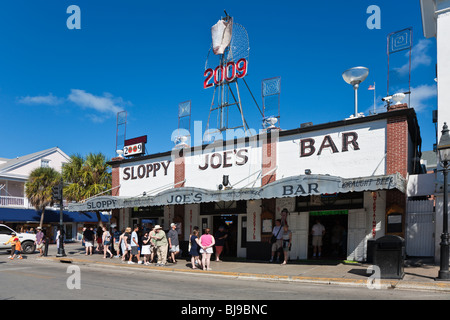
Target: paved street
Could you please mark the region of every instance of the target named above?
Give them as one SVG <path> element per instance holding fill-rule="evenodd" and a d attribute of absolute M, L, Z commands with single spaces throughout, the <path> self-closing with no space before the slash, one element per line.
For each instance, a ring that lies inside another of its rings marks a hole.
<path fill-rule="evenodd" d="M 351 299 L 374 300 L 386 299 L 390 300 L 403 299 L 450 300 L 450 294 L 440 292 L 408 290 L 372 290 L 362 287 L 353 287 L 287 282 L 282 282 L 275 280 L 265 280 L 237 279 L 233 277 L 203 273 L 193 273 L 166 271 L 155 269 L 134 268 L 127 265 L 103 265 L 64 263 L 41 259 L 31 256 L 23 260 L 9 260 L 6 254 L 0 254 L 0 280 L 3 288 L 9 288 L 1 290 L 0 299 L 43 299 L 47 300 L 60 299 L 144 300 L 243 300 L 294 300 Z M 79 278 L 80 289 L 69 289 L 67 283 L 72 287 L 78 282 L 73 279 L 79 273 Z"/>

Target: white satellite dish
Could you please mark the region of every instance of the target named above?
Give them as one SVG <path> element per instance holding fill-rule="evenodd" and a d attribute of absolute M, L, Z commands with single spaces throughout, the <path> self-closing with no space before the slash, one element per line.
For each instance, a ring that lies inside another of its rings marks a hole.
<path fill-rule="evenodd" d="M 401 104 L 401 101 L 407 96 L 403 93 L 397 93 L 392 96 L 392 101 L 393 99 L 395 103 L 396 101 L 395 105 L 397 105 Z"/>

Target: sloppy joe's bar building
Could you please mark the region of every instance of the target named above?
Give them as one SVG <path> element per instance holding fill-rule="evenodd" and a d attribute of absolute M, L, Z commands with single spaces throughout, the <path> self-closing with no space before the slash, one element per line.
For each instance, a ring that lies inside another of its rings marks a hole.
<path fill-rule="evenodd" d="M 87 203 L 71 204 L 71 210 L 84 211 L 112 209 L 120 228 L 149 222 L 161 224 L 166 228 L 174 221 L 179 226 L 180 240 L 187 242 L 194 226 L 211 228 L 214 232 L 222 225 L 229 231 L 228 254 L 249 259 L 269 259 L 271 250 L 270 237 L 276 219 L 282 219 L 294 234 L 290 259 L 306 259 L 312 255 L 311 227 L 318 219 L 326 227 L 326 233 L 323 239 L 323 256 L 365 261 L 367 254 L 367 241 L 389 234 L 404 236 L 406 197 L 405 191 L 407 174 L 419 173 L 421 139 L 415 111 L 405 105 L 395 106 L 385 113 L 289 130 L 275 131 L 247 138 L 194 147 L 130 159 L 112 158 L 113 196 L 90 199 Z M 281 214 L 285 207 L 289 212 L 287 216 Z"/>

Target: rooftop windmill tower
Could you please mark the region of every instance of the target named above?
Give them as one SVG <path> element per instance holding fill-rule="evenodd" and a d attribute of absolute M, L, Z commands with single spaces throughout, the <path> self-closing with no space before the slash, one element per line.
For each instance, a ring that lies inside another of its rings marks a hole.
<path fill-rule="evenodd" d="M 212 42 L 205 65 L 205 72 L 204 89 L 214 88 L 213 96 L 209 113 L 206 131 L 211 132 L 215 121 L 217 132 L 221 134 L 225 131 L 232 129 L 242 128 L 246 135 L 249 128 L 244 116 L 239 87 L 239 82 L 247 75 L 249 56 L 249 41 L 247 32 L 243 26 L 235 22 L 234 19 L 225 12 L 226 16 L 217 22 L 211 29 Z"/>

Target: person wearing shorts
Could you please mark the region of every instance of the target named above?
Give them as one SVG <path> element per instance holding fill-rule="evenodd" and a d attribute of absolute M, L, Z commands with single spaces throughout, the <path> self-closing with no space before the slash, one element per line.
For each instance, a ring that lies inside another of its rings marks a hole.
<path fill-rule="evenodd" d="M 92 250 L 94 243 L 94 234 L 92 226 L 91 228 L 87 228 L 83 233 L 83 236 L 85 244 L 86 251 L 86 255 L 92 255 Z"/>
<path fill-rule="evenodd" d="M 321 256 L 322 246 L 322 240 L 323 236 L 325 233 L 325 227 L 319 222 L 321 221 L 317 219 L 315 224 L 313 225 L 311 233 L 312 235 L 313 255 L 313 257 L 316 257 L 318 253 L 319 258 Z"/>
<path fill-rule="evenodd" d="M 215 241 L 214 237 L 210 234 L 210 229 L 206 227 L 205 231 L 205 235 L 204 233 L 200 238 L 200 248 L 201 246 L 200 252 L 202 255 L 202 262 L 203 270 L 212 270 L 210 267 L 210 259 L 213 252 L 213 246 L 215 245 Z"/>
<path fill-rule="evenodd" d="M 15 246 L 14 254 L 9 259 L 13 260 L 16 257 L 18 257 L 18 259 L 23 259 L 21 253 L 21 244 L 19 240 L 19 238 L 14 238 L 14 240 L 13 242 Z"/>
<path fill-rule="evenodd" d="M 171 230 L 167 233 L 167 237 L 169 242 L 169 251 L 171 255 L 172 263 L 175 264 L 177 263 L 176 258 L 176 256 L 179 252 L 179 244 L 178 233 L 176 229 L 176 225 L 175 223 L 171 223 Z"/>
<path fill-rule="evenodd" d="M 142 250 L 141 254 L 144 256 L 144 265 L 150 265 L 151 251 L 151 240 L 147 231 L 142 238 Z"/>
<path fill-rule="evenodd" d="M 120 242 L 122 253 L 122 261 L 125 262 L 127 254 L 128 254 L 130 250 L 131 232 L 131 228 L 129 227 L 127 227 L 124 231 L 120 237 L 119 244 Z"/>
<path fill-rule="evenodd" d="M 137 259 L 138 263 L 142 263 L 140 260 L 139 242 L 137 233 L 139 230 L 139 226 L 135 225 L 137 226 L 134 226 L 134 231 L 132 232 L 130 246 L 131 246 L 131 250 L 130 257 L 128 263 L 129 264 L 134 264 L 134 262 L 132 260 L 133 256 L 137 256 Z"/>
<path fill-rule="evenodd" d="M 283 244 L 282 239 L 282 228 L 281 221 L 282 220 L 278 219 L 275 222 L 275 227 L 273 228 L 272 235 L 276 237 L 276 242 L 272 244 L 271 258 L 269 262 L 273 262 L 275 254 L 276 252 L 277 254 L 276 263 L 280 262 L 280 254 L 281 254 L 280 250 L 281 250 Z"/>
<path fill-rule="evenodd" d="M 120 238 L 121 234 L 116 227 L 113 230 L 113 247 L 116 254 L 115 258 L 116 257 L 120 257 L 120 247 L 119 242 L 120 244 Z"/>
<path fill-rule="evenodd" d="M 292 240 L 292 233 L 289 229 L 288 225 L 286 223 L 283 227 L 282 236 L 282 243 L 284 256 L 284 260 L 282 264 L 280 265 L 286 265 L 289 258 L 289 251 L 291 250 Z"/>
<path fill-rule="evenodd" d="M 44 234 L 41 227 L 37 227 L 36 242 L 35 241 L 36 247 L 39 250 L 40 254 L 39 256 L 42 257 L 44 253 L 43 252 L 45 244 L 44 235 Z"/>

